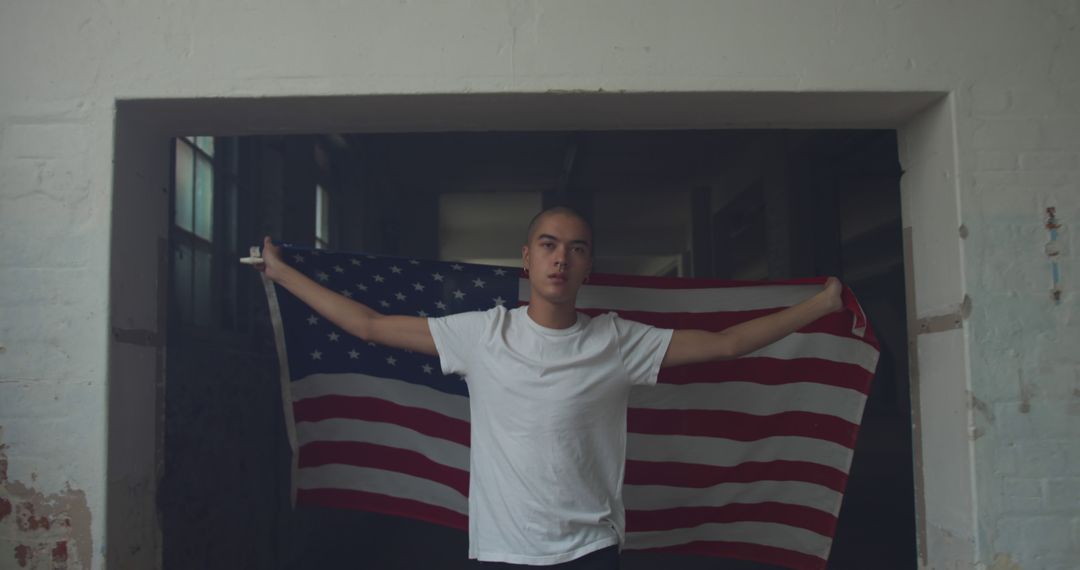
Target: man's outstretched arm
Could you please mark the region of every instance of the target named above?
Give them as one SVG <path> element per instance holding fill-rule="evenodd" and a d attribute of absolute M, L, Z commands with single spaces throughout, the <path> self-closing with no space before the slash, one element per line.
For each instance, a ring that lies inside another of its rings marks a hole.
<path fill-rule="evenodd" d="M 737 358 L 775 342 L 822 317 L 842 308 L 841 296 L 842 286 L 837 279 L 830 277 L 821 291 L 806 301 L 772 314 L 741 323 L 719 332 L 687 329 L 675 330 L 661 365 L 663 367 Z"/>
<path fill-rule="evenodd" d="M 345 297 L 320 285 L 290 266 L 282 260 L 279 247 L 272 244 L 269 237 L 264 237 L 262 256 L 263 263 L 255 266 L 269 278 L 286 289 L 318 313 L 345 331 L 364 340 L 392 347 L 411 350 L 434 356 L 438 355 L 426 318 L 400 315 L 384 315 L 363 304 Z"/>

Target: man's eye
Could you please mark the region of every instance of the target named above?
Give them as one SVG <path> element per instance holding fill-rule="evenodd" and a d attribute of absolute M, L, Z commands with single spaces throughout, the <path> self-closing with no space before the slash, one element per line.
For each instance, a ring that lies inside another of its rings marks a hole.
<path fill-rule="evenodd" d="M 545 242 L 541 244 L 543 248 L 544 247 L 549 249 L 555 246 L 554 245 L 554 244 L 549 242 Z"/>

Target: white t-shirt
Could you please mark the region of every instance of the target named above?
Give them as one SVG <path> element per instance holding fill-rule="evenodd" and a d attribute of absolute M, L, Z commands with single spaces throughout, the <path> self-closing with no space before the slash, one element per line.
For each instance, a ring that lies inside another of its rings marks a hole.
<path fill-rule="evenodd" d="M 429 327 L 438 351 L 443 372 L 464 374 L 470 391 L 471 443 L 469 502 L 469 558 L 520 564 L 549 565 L 572 560 L 601 548 L 621 543 L 624 535 L 624 512 L 621 494 L 625 459 L 627 399 L 632 384 L 654 384 L 673 331 L 622 319 L 612 312 L 595 318 L 579 313 L 576 324 L 563 330 L 539 326 L 528 316 L 525 306 L 508 311 L 500 306 L 489 310 L 429 319 Z"/>

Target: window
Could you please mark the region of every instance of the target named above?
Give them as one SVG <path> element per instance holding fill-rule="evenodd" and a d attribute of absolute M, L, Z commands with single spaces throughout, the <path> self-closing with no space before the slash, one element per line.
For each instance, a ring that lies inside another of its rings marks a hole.
<path fill-rule="evenodd" d="M 172 252 L 172 313 L 180 324 L 208 329 L 232 331 L 241 330 L 246 319 L 241 318 L 239 298 L 241 291 L 236 260 L 241 256 L 238 250 L 238 230 L 240 199 L 237 166 L 238 139 L 203 136 L 188 136 L 174 139 L 174 166 L 171 238 Z"/>
<path fill-rule="evenodd" d="M 329 222 L 330 202 L 330 195 L 322 185 L 316 185 L 315 229 L 314 244 L 317 249 L 326 249 L 330 247 L 330 226 Z"/>

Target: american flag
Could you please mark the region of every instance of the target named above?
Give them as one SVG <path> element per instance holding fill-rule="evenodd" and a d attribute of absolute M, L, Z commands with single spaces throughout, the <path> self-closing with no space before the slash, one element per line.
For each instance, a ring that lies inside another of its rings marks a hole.
<path fill-rule="evenodd" d="M 878 355 L 877 344 L 853 295 L 844 291 L 845 308 L 768 347 L 736 360 L 662 369 L 657 386 L 633 388 L 628 415 L 627 463 L 623 491 L 627 514 L 626 548 L 658 550 L 749 560 L 800 570 L 819 570 L 826 566 L 865 401 Z M 467 530 L 469 435 L 468 391 L 463 378 L 442 376 L 437 358 L 365 342 L 340 330 L 283 289 L 266 282 L 281 366 L 285 412 L 294 453 L 294 489 L 297 503 L 380 512 Z M 513 268 L 355 254 L 286 246 L 281 253 L 291 265 L 323 285 L 383 313 L 429 317 L 528 303 L 529 283 Z M 592 316 L 614 310 L 624 317 L 660 327 L 718 330 L 795 304 L 820 290 L 822 280 L 739 282 L 594 274 L 579 293 L 577 309 Z"/>

